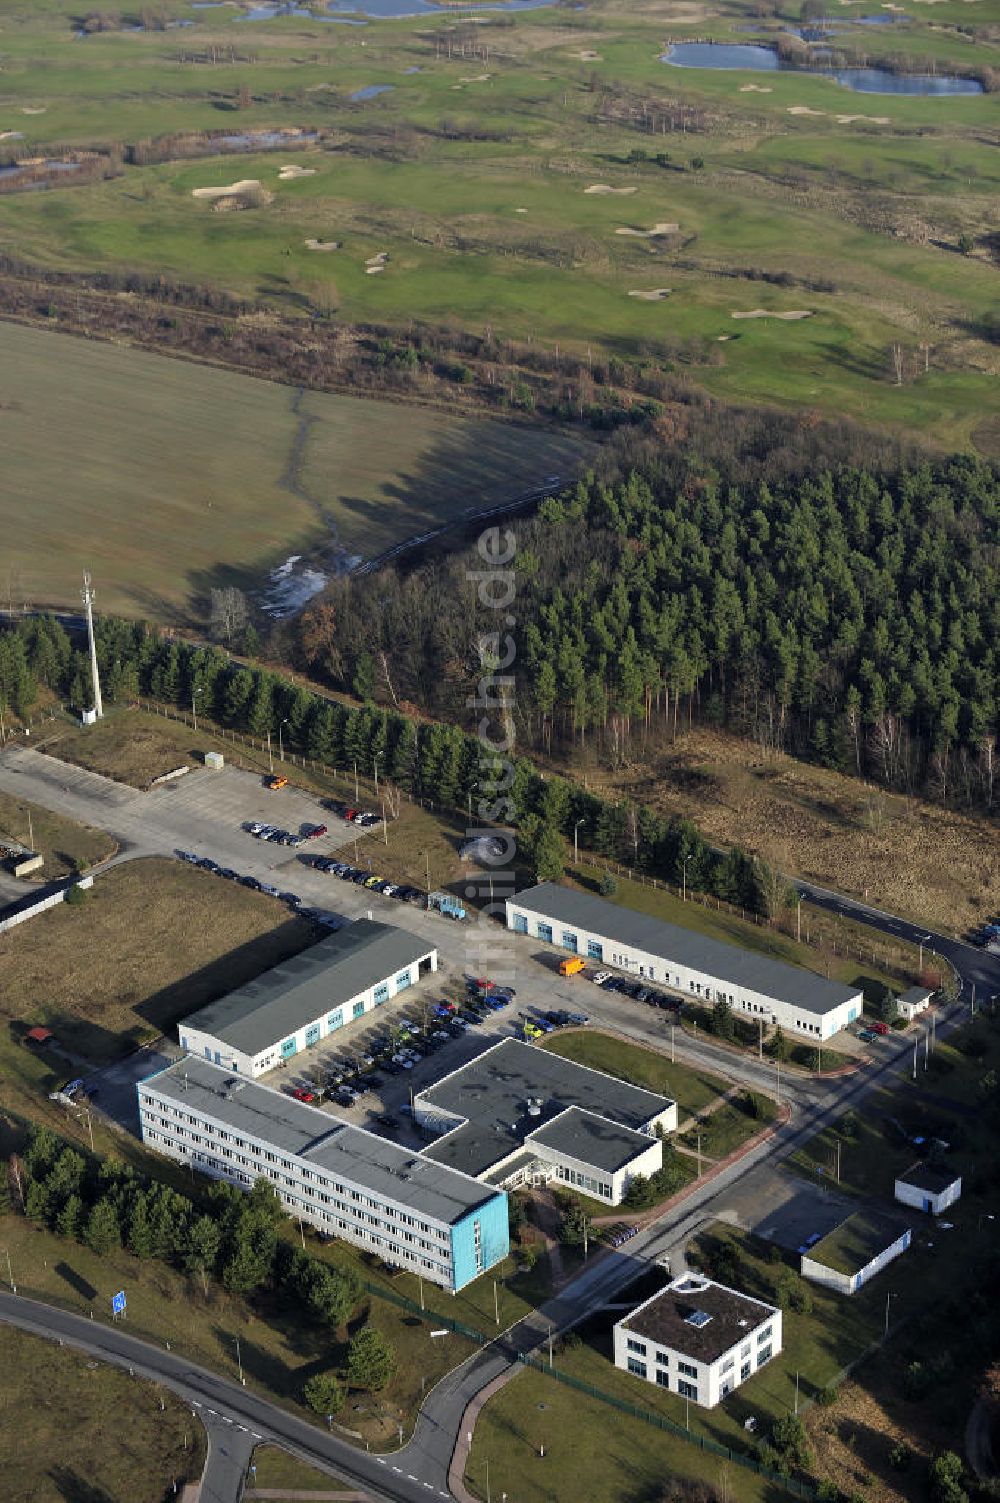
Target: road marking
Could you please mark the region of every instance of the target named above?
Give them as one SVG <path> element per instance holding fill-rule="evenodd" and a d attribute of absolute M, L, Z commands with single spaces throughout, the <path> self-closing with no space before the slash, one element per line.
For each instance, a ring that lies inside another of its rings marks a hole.
<path fill-rule="evenodd" d="M 385 1465 L 387 1464 L 384 1458 L 380 1457 L 375 1457 L 376 1461 L 380 1464 Z"/>
<path fill-rule="evenodd" d="M 256 1432 L 250 1432 L 254 1439 L 261 1440 L 262 1436 Z"/>
<path fill-rule="evenodd" d="M 427 1481 L 423 1482 L 423 1486 L 429 1490 L 433 1490 L 432 1484 L 431 1484 Z"/>
<path fill-rule="evenodd" d="M 401 1474 L 401 1468 L 397 1466 L 393 1466 L 392 1469 L 396 1474 Z"/>
<path fill-rule="evenodd" d="M 412 1481 L 417 1482 L 418 1480 L 414 1474 L 406 1474 L 408 1479 Z"/>

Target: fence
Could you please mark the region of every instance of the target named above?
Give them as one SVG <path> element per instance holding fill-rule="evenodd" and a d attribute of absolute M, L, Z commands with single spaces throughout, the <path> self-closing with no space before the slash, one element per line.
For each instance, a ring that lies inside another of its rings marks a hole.
<path fill-rule="evenodd" d="M 694 1433 L 664 1416 L 608 1393 L 588 1382 L 527 1354 L 519 1354 L 518 1361 L 566 1385 L 649 1425 L 777 1483 L 794 1496 L 809 1500 L 816 1500 L 817 1489 L 811 1482 L 778 1472 L 765 1466 L 747 1453 L 731 1449 L 706 1437 Z"/>
<path fill-rule="evenodd" d="M 40 891 L 29 894 L 0 911 L 0 933 L 4 933 L 15 926 L 29 920 L 37 914 L 63 902 L 67 892 L 75 883 L 72 879 L 48 887 Z"/>
<path fill-rule="evenodd" d="M 361 1279 L 361 1286 L 367 1293 L 384 1300 L 419 1317 L 426 1322 L 432 1321 L 436 1324 L 446 1327 L 454 1333 L 462 1336 L 479 1346 L 487 1345 L 490 1339 L 477 1330 L 436 1311 L 429 1311 L 407 1296 L 367 1280 Z"/>

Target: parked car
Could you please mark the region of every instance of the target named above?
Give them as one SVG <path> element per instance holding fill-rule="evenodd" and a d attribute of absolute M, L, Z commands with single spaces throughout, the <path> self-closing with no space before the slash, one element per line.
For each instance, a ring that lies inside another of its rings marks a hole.
<path fill-rule="evenodd" d="M 569 1016 L 570 1023 L 574 1026 L 586 1026 L 589 1022 L 589 1017 L 581 1013 L 570 1013 Z"/>
<path fill-rule="evenodd" d="M 240 878 L 240 884 L 249 889 L 259 891 L 261 886 L 260 881 L 251 875 L 247 875 Z"/>
<path fill-rule="evenodd" d="M 398 1127 L 398 1119 L 387 1113 L 376 1115 L 374 1119 L 376 1123 L 388 1129 L 394 1129 Z"/>
<path fill-rule="evenodd" d="M 860 1030 L 858 1034 L 859 1040 L 868 1043 L 873 1042 L 877 1039 L 878 1035 L 870 1029 L 866 1028 Z"/>
<path fill-rule="evenodd" d="M 302 833 L 306 839 L 316 839 L 326 835 L 328 832 L 328 827 L 324 824 L 319 824 L 307 828 Z"/>
<path fill-rule="evenodd" d="M 869 1025 L 870 1031 L 879 1036 L 885 1036 L 890 1033 L 890 1029 L 889 1025 L 881 1021 L 875 1021 Z"/>
<path fill-rule="evenodd" d="M 588 978 L 594 983 L 603 986 L 610 978 L 612 973 L 606 970 L 599 970 Z"/>
<path fill-rule="evenodd" d="M 264 780 L 264 786 L 272 791 L 277 791 L 287 786 L 288 780 L 284 775 L 276 775 L 272 774 Z"/>
<path fill-rule="evenodd" d="M 303 1087 L 297 1087 L 292 1090 L 292 1096 L 297 1100 L 304 1103 L 311 1104 L 315 1102 L 317 1098 L 313 1091 Z"/>
<path fill-rule="evenodd" d="M 276 898 L 280 896 L 279 890 L 272 884 L 264 882 L 260 884 L 260 891 L 269 896 Z"/>

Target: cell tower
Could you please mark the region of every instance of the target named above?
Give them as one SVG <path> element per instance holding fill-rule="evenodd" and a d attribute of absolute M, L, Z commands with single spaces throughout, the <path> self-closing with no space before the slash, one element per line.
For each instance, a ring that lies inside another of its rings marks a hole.
<path fill-rule="evenodd" d="M 93 623 L 93 603 L 95 596 L 89 571 L 84 571 L 84 587 L 81 594 L 86 613 L 94 703 L 94 713 L 97 718 L 103 718 L 103 710 Z"/>

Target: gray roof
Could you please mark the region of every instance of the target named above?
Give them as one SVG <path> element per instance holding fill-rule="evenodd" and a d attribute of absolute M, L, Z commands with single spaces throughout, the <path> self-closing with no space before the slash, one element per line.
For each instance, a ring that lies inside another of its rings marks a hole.
<path fill-rule="evenodd" d="M 507 900 L 508 911 L 518 908 L 661 958 L 821 1016 L 843 1003 L 861 995 L 859 989 L 826 980 L 809 971 L 666 922 L 594 896 L 546 881 Z"/>
<path fill-rule="evenodd" d="M 631 1128 L 610 1121 L 605 1117 L 574 1107 L 568 1109 L 537 1131 L 531 1133 L 528 1142 L 577 1159 L 596 1168 L 613 1173 L 623 1168 L 639 1154 L 649 1149 L 656 1140 Z"/>
<path fill-rule="evenodd" d="M 248 983 L 209 1004 L 184 1019 L 184 1023 L 248 1055 L 253 1057 L 432 952 L 434 946 L 403 928 L 366 919 L 359 919 Z"/>
<path fill-rule="evenodd" d="M 683 1276 L 646 1302 L 620 1324 L 636 1336 L 647 1338 L 700 1362 L 712 1363 L 773 1316 L 774 1308 L 730 1288 L 690 1274 Z M 710 1317 L 707 1322 L 691 1323 L 689 1317 L 699 1311 Z"/>
<path fill-rule="evenodd" d="M 189 1056 L 139 1084 L 139 1088 L 163 1096 L 190 1111 L 203 1114 L 241 1134 L 369 1189 L 373 1194 L 446 1224 L 451 1224 L 498 1194 L 467 1176 L 365 1130 L 346 1123 L 322 1109 L 299 1102 L 271 1088 L 232 1073 L 196 1056 Z"/>
<path fill-rule="evenodd" d="M 961 1180 L 961 1174 L 951 1169 L 939 1169 L 923 1161 L 918 1160 L 903 1173 L 896 1176 L 897 1183 L 902 1183 L 935 1196 L 942 1193 Z"/>
<path fill-rule="evenodd" d="M 897 1004 L 905 1003 L 910 1005 L 919 1004 L 930 999 L 934 993 L 934 989 L 918 985 L 913 985 L 897 997 Z"/>
<path fill-rule="evenodd" d="M 570 1106 L 636 1131 L 650 1123 L 672 1105 L 671 1099 L 623 1082 L 534 1045 L 507 1038 L 418 1094 L 418 1103 L 429 1109 L 437 1108 L 465 1121 L 423 1151 L 437 1160 L 478 1176 L 517 1149 Z M 538 1105 L 529 1113 L 529 1101 Z"/>

